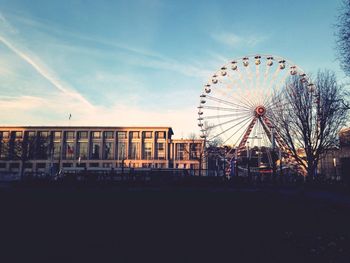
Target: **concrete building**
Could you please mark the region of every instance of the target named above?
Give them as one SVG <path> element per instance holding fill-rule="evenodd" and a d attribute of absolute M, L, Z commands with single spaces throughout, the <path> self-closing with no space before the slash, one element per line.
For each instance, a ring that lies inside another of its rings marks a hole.
<path fill-rule="evenodd" d="M 200 164 L 203 168 L 206 164 L 201 155 L 204 150 L 204 140 L 172 140 L 173 132 L 172 127 L 86 127 L 82 126 L 78 127 L 40 126 L 9 126 L 0 128 L 0 172 L 20 172 L 23 166 L 25 172 L 39 172 L 52 173 L 65 168 L 85 167 L 89 169 L 130 167 L 135 168 L 170 168 L 199 169 Z"/>

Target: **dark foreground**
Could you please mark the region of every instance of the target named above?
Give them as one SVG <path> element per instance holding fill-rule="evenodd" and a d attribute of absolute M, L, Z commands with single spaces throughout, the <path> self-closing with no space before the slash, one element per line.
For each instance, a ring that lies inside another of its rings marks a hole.
<path fill-rule="evenodd" d="M 156 261 L 169 262 L 331 262 L 349 262 L 350 254 L 350 205 L 335 198 L 329 203 L 326 198 L 312 197 L 297 190 L 282 193 L 272 190 L 235 189 L 161 189 L 119 188 L 102 186 L 96 187 L 21 187 L 0 189 L 0 243 L 0 262 L 152 262 Z"/>

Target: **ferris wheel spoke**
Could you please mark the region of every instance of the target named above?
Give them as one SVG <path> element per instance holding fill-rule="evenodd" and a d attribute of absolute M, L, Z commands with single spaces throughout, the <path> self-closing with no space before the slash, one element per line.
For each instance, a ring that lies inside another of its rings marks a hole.
<path fill-rule="evenodd" d="M 258 103 L 264 105 L 264 100 L 271 95 L 271 88 L 277 77 L 279 72 L 280 72 L 280 68 L 278 66 L 270 78 L 266 78 L 266 80 L 263 86 L 258 90 L 259 96 Z M 272 66 L 268 66 L 269 69 Z"/>
<path fill-rule="evenodd" d="M 266 87 L 266 83 L 268 79 L 269 75 L 270 68 L 268 65 L 265 70 L 263 79 L 263 83 L 261 87 L 262 88 Z"/>
<path fill-rule="evenodd" d="M 240 108 L 228 108 L 216 106 L 202 106 L 203 109 L 216 110 L 222 111 L 237 112 L 237 110 Z M 247 111 L 246 109 L 245 111 Z"/>
<path fill-rule="evenodd" d="M 221 126 L 221 127 L 227 124 L 238 121 L 238 120 L 245 119 L 249 118 L 250 115 L 247 114 L 247 115 L 235 118 L 236 119 L 232 119 L 221 123 L 216 124 L 212 126 L 209 126 L 208 129 L 213 130 L 213 129 L 218 127 Z"/>
<path fill-rule="evenodd" d="M 208 95 L 206 95 L 206 99 L 207 98 L 213 101 L 219 102 L 223 104 L 229 105 L 230 106 L 234 106 L 244 108 L 248 110 L 250 110 L 250 108 L 246 106 L 237 104 L 232 102 L 228 101 L 218 98 Z"/>
<path fill-rule="evenodd" d="M 226 86 L 226 89 L 225 90 L 229 90 L 233 91 L 234 84 L 239 91 L 238 93 L 242 95 L 244 92 L 248 89 L 245 89 L 245 91 L 242 89 L 242 85 L 239 85 L 236 79 L 234 79 L 230 73 L 226 73 L 228 74 L 225 77 L 225 78 L 220 79 L 220 83 L 225 86 Z M 226 97 L 231 98 L 236 101 L 246 106 L 251 107 L 253 106 L 252 103 L 247 100 L 246 100 L 244 96 L 239 97 L 241 98 L 234 97 L 236 98 L 233 97 L 228 93 L 222 89 L 218 89 L 215 91 L 225 96 Z"/>
<path fill-rule="evenodd" d="M 243 96 L 239 97 L 233 97 L 222 89 L 219 89 L 215 91 L 228 98 L 229 98 L 242 105 L 248 107 L 253 107 L 253 104 L 249 101 L 247 100 L 243 94 L 243 92 L 239 93 Z M 227 87 L 231 84 L 226 82 L 222 84 L 225 84 Z M 227 90 L 229 89 L 228 87 Z"/>
<path fill-rule="evenodd" d="M 275 97 L 280 91 L 280 87 L 282 87 L 286 80 L 289 75 L 289 73 L 286 69 L 284 75 L 282 75 L 281 79 L 276 84 L 274 90 L 273 88 L 273 84 L 275 83 L 277 75 L 281 70 L 282 69 L 278 68 L 275 73 L 273 79 L 268 87 L 268 91 L 266 91 L 270 93 L 266 95 L 264 99 L 263 103 L 266 103 L 267 99 L 274 95 Z M 271 94 L 272 90 L 275 94 Z"/>
<path fill-rule="evenodd" d="M 243 96 L 243 94 L 248 90 L 247 87 L 244 91 L 242 88 L 242 85 L 238 85 L 238 83 L 237 84 L 237 89 L 238 89 L 240 94 L 242 95 L 241 97 L 242 98 L 234 98 L 243 104 L 250 107 L 254 107 L 254 105 L 251 101 L 247 100 L 245 96 Z M 227 74 L 227 79 L 231 79 L 232 80 L 232 84 L 234 84 L 236 82 L 233 78 L 231 74 Z M 231 83 L 224 83 L 228 85 Z"/>
<path fill-rule="evenodd" d="M 239 114 L 236 113 L 232 114 L 216 115 L 202 117 L 203 120 L 212 119 L 217 119 L 222 118 L 233 117 L 239 115 L 247 115 L 247 112 Z"/>
<path fill-rule="evenodd" d="M 260 66 L 258 63 L 255 67 L 255 86 L 258 91 L 259 91 L 261 87 L 259 86 L 261 86 L 260 83 L 261 79 L 260 81 Z"/>
<path fill-rule="evenodd" d="M 246 68 L 245 66 L 246 74 L 247 74 L 250 86 L 248 87 L 252 89 L 254 86 L 252 74 L 250 67 L 251 66 L 247 66 Z"/>
<path fill-rule="evenodd" d="M 251 119 L 249 117 L 246 122 L 238 129 L 227 139 L 223 142 L 223 144 L 227 143 L 232 137 L 245 128 L 248 123 L 250 123 Z"/>
<path fill-rule="evenodd" d="M 218 134 L 217 134 L 209 139 L 210 140 L 211 140 L 218 137 L 219 136 L 220 136 L 230 130 L 247 121 L 247 119 L 250 120 L 248 119 L 252 119 L 252 117 L 248 117 L 248 118 L 243 119 L 241 122 L 237 123 L 234 125 L 221 132 Z"/>

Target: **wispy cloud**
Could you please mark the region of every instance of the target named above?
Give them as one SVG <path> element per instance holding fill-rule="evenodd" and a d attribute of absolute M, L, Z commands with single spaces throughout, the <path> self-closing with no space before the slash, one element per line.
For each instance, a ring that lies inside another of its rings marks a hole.
<path fill-rule="evenodd" d="M 67 100 L 62 93 L 60 96 L 43 99 L 39 97 L 29 96 L 11 97 L 0 97 L 0 118 L 2 121 L 2 125 L 41 125 L 45 122 L 45 125 L 68 125 L 68 112 L 72 113 L 71 125 L 84 126 L 98 125 L 105 126 L 168 126 L 173 127 L 175 131 L 181 131 L 186 135 L 197 130 L 197 128 L 193 120 L 195 108 L 194 107 L 171 110 L 148 110 L 134 105 L 130 106 L 127 102 L 113 104 L 108 107 L 104 106 L 96 106 L 93 108 L 84 107 L 84 104 L 75 100 Z M 42 113 L 42 109 L 45 109 L 45 113 Z M 41 114 L 36 113 L 41 112 Z"/>
<path fill-rule="evenodd" d="M 50 22 L 26 17 L 22 15 L 10 14 L 9 16 L 23 23 L 48 32 L 51 34 L 55 34 L 64 39 L 70 38 L 71 39 L 83 41 L 87 43 L 93 44 L 92 47 L 88 45 L 82 46 L 78 46 L 76 42 L 75 45 L 65 43 L 61 43 L 56 39 L 50 44 L 58 46 L 60 51 L 69 50 L 75 52 L 83 52 L 89 54 L 93 54 L 101 56 L 106 55 L 105 47 L 119 50 L 123 53 L 120 54 L 111 52 L 107 55 L 110 57 L 122 57 L 124 63 L 130 64 L 134 66 L 139 66 L 156 69 L 171 71 L 179 73 L 185 76 L 196 77 L 208 77 L 209 72 L 206 68 L 191 64 L 188 62 L 179 61 L 139 46 L 127 44 L 117 40 L 110 40 L 95 36 L 90 36 L 82 34 L 78 32 L 73 32 L 66 28 L 53 26 Z M 99 52 L 101 47 L 103 48 L 102 52 Z"/>
<path fill-rule="evenodd" d="M 0 13 L 0 24 L 5 32 L 0 37 L 0 42 L 24 61 L 27 63 L 40 75 L 55 87 L 61 92 L 67 96 L 74 98 L 80 101 L 86 105 L 84 106 L 92 107 L 91 103 L 84 98 L 81 94 L 74 90 L 65 86 L 62 82 L 51 70 L 44 66 L 42 62 L 36 60 L 27 52 L 13 44 L 12 41 L 5 37 L 7 31 L 8 35 L 12 35 L 17 32 L 16 28 L 12 26 L 10 22 L 6 19 L 2 13 Z"/>
<path fill-rule="evenodd" d="M 15 46 L 2 36 L 0 36 L 0 42 L 1 42 L 12 51 L 25 61 L 30 65 L 43 77 L 59 90 L 64 93 L 64 94 L 77 99 L 78 100 L 82 102 L 87 106 L 92 106 L 91 103 L 86 100 L 82 95 L 63 86 L 58 78 L 54 76 L 46 69 L 38 63 L 33 60 L 30 56 L 19 49 L 15 47 Z"/>
<path fill-rule="evenodd" d="M 230 32 L 222 32 L 220 33 L 212 34 L 211 37 L 215 40 L 225 45 L 232 47 L 238 47 L 245 46 L 254 47 L 262 42 L 266 40 L 266 36 L 256 35 L 240 35 Z"/>

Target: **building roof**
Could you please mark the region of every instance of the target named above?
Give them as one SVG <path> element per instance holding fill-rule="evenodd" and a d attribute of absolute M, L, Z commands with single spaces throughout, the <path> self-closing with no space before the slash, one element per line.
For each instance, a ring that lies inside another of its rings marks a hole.
<path fill-rule="evenodd" d="M 56 129 L 63 129 L 68 130 L 73 129 L 71 130 L 86 129 L 110 129 L 117 130 L 115 129 L 124 130 L 132 130 L 149 129 L 153 130 L 162 129 L 168 129 L 172 135 L 174 134 L 172 128 L 168 126 L 0 126 L 0 130 L 9 129 L 13 130 L 16 129 L 27 129 L 25 130 L 34 129 L 51 129 L 49 130 Z"/>

